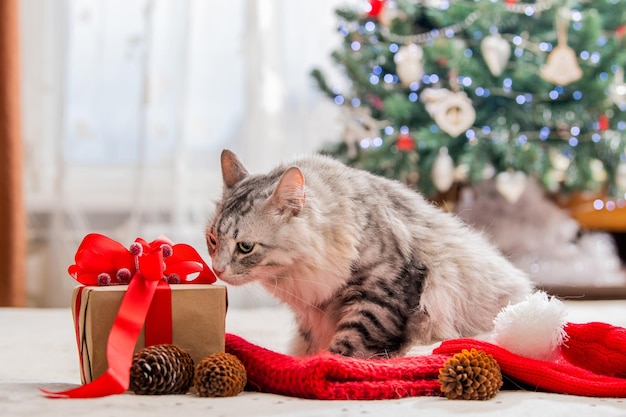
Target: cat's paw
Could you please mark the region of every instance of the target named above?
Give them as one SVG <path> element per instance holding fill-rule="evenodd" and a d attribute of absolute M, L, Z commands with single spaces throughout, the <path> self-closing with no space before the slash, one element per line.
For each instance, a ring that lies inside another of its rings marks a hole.
<path fill-rule="evenodd" d="M 332 343 L 328 350 L 330 353 L 335 354 L 341 355 L 349 357 L 359 357 L 358 352 L 350 341 L 345 339 L 342 339 L 333 343 Z"/>
<path fill-rule="evenodd" d="M 351 357 L 363 359 L 387 359 L 399 356 L 401 356 L 401 352 L 384 349 L 377 351 L 364 349 L 363 347 L 356 347 L 348 340 L 343 339 L 332 344 L 328 351 L 331 353 Z"/>

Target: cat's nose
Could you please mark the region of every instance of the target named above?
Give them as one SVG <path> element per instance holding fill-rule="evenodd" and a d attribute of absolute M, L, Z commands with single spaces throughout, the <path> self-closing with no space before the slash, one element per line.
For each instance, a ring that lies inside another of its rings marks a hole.
<path fill-rule="evenodd" d="M 225 267 L 223 266 L 214 265 L 212 268 L 214 272 L 218 277 L 222 275 L 224 273 L 225 269 Z"/>

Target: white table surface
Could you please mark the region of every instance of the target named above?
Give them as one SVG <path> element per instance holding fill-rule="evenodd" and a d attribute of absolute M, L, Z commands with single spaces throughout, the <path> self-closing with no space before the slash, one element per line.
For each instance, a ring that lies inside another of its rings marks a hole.
<path fill-rule="evenodd" d="M 141 396 L 126 394 L 94 399 L 74 400 L 45 398 L 39 391 L 40 387 L 52 390 L 67 389 L 80 383 L 77 353 L 70 309 L 0 309 L 0 417 L 27 416 L 65 417 L 72 416 L 193 416 L 214 417 L 247 416 L 361 416 L 473 416 L 581 416 L 626 416 L 626 399 L 610 399 L 570 396 L 539 392 L 517 391 L 502 391 L 490 401 L 453 401 L 440 397 L 419 397 L 397 400 L 375 401 L 314 401 L 268 394 L 245 392 L 233 398 L 201 398 L 192 394 L 173 396 Z M 230 309 L 227 316 L 227 331 L 241 336 L 252 342 L 271 349 L 284 352 L 288 343 L 293 323 L 289 312 L 280 307 L 248 310 Z M 568 301 L 569 321 L 578 322 L 602 321 L 626 327 L 626 300 L 616 301 Z"/>

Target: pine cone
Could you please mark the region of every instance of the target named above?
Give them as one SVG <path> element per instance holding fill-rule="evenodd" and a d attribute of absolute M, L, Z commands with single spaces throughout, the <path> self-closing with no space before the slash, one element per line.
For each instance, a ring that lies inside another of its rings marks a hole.
<path fill-rule="evenodd" d="M 130 388 L 135 394 L 146 395 L 157 395 L 186 394 L 193 382 L 194 364 L 193 360 L 187 352 L 171 344 L 162 344 L 147 347 L 140 350 L 134 356 L 130 374 Z"/>
<path fill-rule="evenodd" d="M 242 392 L 246 384 L 247 380 L 246 370 L 242 362 L 234 355 L 227 353 L 215 353 L 206 357 L 195 366 L 194 384 L 199 396 L 206 397 L 224 397 L 235 396 Z"/>
<path fill-rule="evenodd" d="M 492 356 L 487 354 L 483 351 L 472 348 L 471 351 L 464 349 L 449 359 L 439 371 L 439 381 L 441 385 L 441 390 L 447 398 L 452 399 L 481 400 L 486 400 L 495 396 L 503 384 L 501 371 L 499 366 Z"/>

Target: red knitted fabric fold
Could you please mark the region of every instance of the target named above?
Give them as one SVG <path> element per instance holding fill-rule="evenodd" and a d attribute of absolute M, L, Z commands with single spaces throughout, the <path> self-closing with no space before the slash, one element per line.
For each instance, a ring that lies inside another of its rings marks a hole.
<path fill-rule="evenodd" d="M 601 368 L 602 361 L 596 361 L 598 357 L 608 358 L 618 345 L 605 345 L 595 340 L 592 344 L 588 339 L 596 329 L 587 325 L 578 325 L 576 334 L 568 334 L 567 347 L 564 347 L 562 353 L 569 350 L 569 356 L 563 356 L 554 362 L 543 361 L 522 357 L 500 347 L 486 342 L 472 339 L 460 339 L 445 341 L 432 352 L 436 354 L 453 354 L 458 352 L 462 349 L 478 349 L 492 355 L 499 365 L 503 374 L 517 381 L 538 389 L 550 392 L 573 395 L 599 397 L 626 397 L 626 379 L 608 376 L 612 372 L 607 368 Z M 624 331 L 624 329 L 612 326 L 611 330 Z M 567 361 L 572 358 L 576 358 L 576 365 Z M 581 366 L 591 365 L 591 369 L 586 369 Z M 583 330 L 588 327 L 589 335 Z M 576 338 L 583 335 L 582 340 Z M 606 337 L 605 342 L 611 339 Z M 622 363 L 622 369 L 626 366 Z M 624 350 L 626 345 L 622 344 Z"/>
<path fill-rule="evenodd" d="M 572 364 L 583 367 L 595 373 L 622 378 L 626 378 L 626 329 L 608 324 L 597 322 L 582 324 L 569 323 L 564 327 L 569 337 L 562 348 L 562 355 Z"/>
<path fill-rule="evenodd" d="M 362 360 L 327 354 L 298 358 L 274 352 L 252 344 L 237 336 L 230 334 L 226 335 L 226 351 L 239 357 L 246 369 L 249 389 L 270 393 L 313 399 L 335 400 L 339 399 L 364 400 L 393 399 L 414 396 L 442 396 L 438 379 L 438 371 L 450 357 L 464 349 L 476 348 L 492 355 L 506 377 L 539 390 L 572 395 L 603 397 L 626 397 L 626 329 L 603 323 L 571 324 L 565 326 L 568 337 L 558 360 L 554 362 L 543 361 L 523 357 L 490 343 L 472 339 L 460 339 L 445 341 L 428 356 L 412 356 L 399 358 Z"/>
<path fill-rule="evenodd" d="M 226 351 L 238 357 L 243 363 L 247 371 L 248 389 L 269 393 L 312 399 L 335 400 L 369 400 L 392 399 L 415 396 L 442 396 L 438 379 L 438 370 L 451 355 L 443 354 L 385 359 L 364 360 L 344 357 L 337 355 L 323 354 L 302 358 L 293 357 L 268 350 L 250 343 L 236 335 L 226 334 Z"/>

